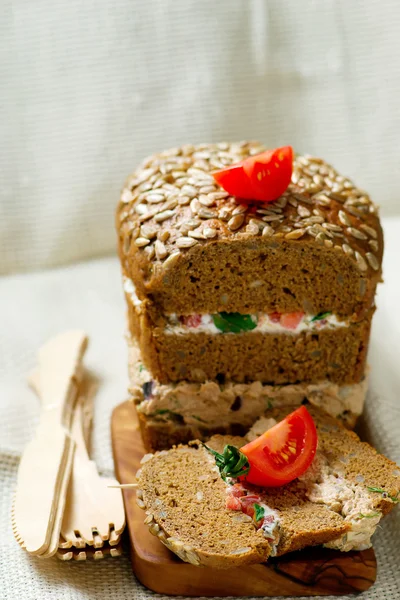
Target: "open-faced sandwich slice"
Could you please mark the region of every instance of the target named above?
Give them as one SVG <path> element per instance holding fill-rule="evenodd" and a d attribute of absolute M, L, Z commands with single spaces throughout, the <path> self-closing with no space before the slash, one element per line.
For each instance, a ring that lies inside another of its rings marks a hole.
<path fill-rule="evenodd" d="M 147 513 L 145 520 L 151 532 L 184 561 L 216 568 L 227 568 L 263 562 L 271 556 L 277 556 L 309 546 L 323 545 L 343 551 L 367 549 L 371 544 L 371 538 L 381 518 L 392 509 L 400 497 L 400 471 L 397 465 L 360 440 L 354 433 L 345 429 L 338 421 L 315 407 L 301 408 L 288 416 L 289 409 L 273 409 L 257 422 L 245 437 L 213 436 L 206 445 L 198 442 L 145 456 L 137 476 L 137 502 Z M 263 475 L 262 455 L 266 457 L 267 470 Z M 276 487 L 256 486 L 251 481 L 272 485 Z M 278 485 L 286 479 L 291 482 Z"/>

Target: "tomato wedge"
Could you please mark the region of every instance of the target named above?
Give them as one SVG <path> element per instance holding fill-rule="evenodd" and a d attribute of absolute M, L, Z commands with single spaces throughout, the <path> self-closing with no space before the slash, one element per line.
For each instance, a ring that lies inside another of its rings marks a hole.
<path fill-rule="evenodd" d="M 287 188 L 291 180 L 293 165 L 293 150 L 291 146 L 285 146 L 274 150 L 270 150 L 248 158 L 241 162 L 226 168 L 214 172 L 213 176 L 219 185 L 232 195 L 244 199 L 255 201 L 270 202 L 276 200 Z"/>
<path fill-rule="evenodd" d="M 305 407 L 301 406 L 255 440 L 246 445 L 239 450 L 247 456 L 250 466 L 250 471 L 244 478 L 247 482 L 258 486 L 269 487 L 281 486 L 295 479 L 304 473 L 310 465 L 314 458 L 317 446 L 317 432 L 313 419 Z"/>
<path fill-rule="evenodd" d="M 243 162 L 240 162 L 224 169 L 213 172 L 212 174 L 217 183 L 231 195 L 246 199 L 252 199 L 253 193 L 248 177 L 244 171 L 243 166 Z"/>

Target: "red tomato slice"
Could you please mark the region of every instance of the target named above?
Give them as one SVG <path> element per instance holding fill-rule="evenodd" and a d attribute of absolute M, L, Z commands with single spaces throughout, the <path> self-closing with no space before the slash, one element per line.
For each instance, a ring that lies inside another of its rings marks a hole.
<path fill-rule="evenodd" d="M 285 313 L 281 315 L 280 319 L 280 323 L 284 328 L 289 329 L 296 329 L 299 324 L 302 320 L 304 316 L 305 312 L 295 312 L 291 313 Z"/>
<path fill-rule="evenodd" d="M 231 195 L 245 199 L 253 199 L 254 197 L 253 191 L 248 177 L 243 170 L 243 162 L 241 162 L 224 169 L 213 172 L 212 174 L 217 183 Z"/>
<path fill-rule="evenodd" d="M 317 446 L 317 432 L 313 419 L 305 407 L 301 406 L 258 438 L 240 449 L 247 457 L 250 464 L 250 472 L 244 477 L 247 482 L 258 486 L 269 487 L 281 486 L 295 479 L 304 473 L 310 465 L 314 458 Z"/>
<path fill-rule="evenodd" d="M 269 202 L 275 200 L 280 197 L 290 184 L 293 167 L 293 150 L 291 146 L 286 146 L 251 157 L 247 158 L 243 163 L 243 169 L 249 178 L 254 194 L 254 198 L 265 202 Z"/>
<path fill-rule="evenodd" d="M 240 511 L 242 510 L 242 506 L 240 501 L 239 498 L 232 496 L 228 495 L 226 499 L 226 508 L 230 510 Z"/>
<path fill-rule="evenodd" d="M 293 150 L 291 146 L 287 146 L 249 157 L 239 163 L 212 173 L 214 180 L 231 195 L 247 200 L 269 202 L 277 199 L 287 188 L 291 180 L 293 165 Z"/>

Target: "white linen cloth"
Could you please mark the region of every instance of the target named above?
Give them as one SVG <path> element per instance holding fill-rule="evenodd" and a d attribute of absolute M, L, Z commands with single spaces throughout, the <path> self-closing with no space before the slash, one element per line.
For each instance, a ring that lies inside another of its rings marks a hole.
<path fill-rule="evenodd" d="M 35 363 L 35 354 L 40 344 L 50 336 L 70 327 L 80 327 L 89 333 L 90 343 L 85 362 L 102 380 L 95 404 L 94 457 L 102 474 L 111 474 L 113 467 L 110 444 L 110 415 L 113 407 L 126 399 L 127 375 L 126 370 L 127 355 L 124 338 L 124 306 L 117 258 L 106 258 L 45 272 L 0 278 L 0 312 L 2 319 L 0 338 L 0 400 L 1 404 L 0 441 L 0 600 L 66 600 L 97 599 L 120 600 L 124 599 L 151 600 L 153 594 L 143 588 L 132 575 L 128 555 L 118 559 L 107 559 L 101 562 L 62 563 L 56 559 L 42 560 L 29 557 L 20 548 L 12 536 L 10 517 L 12 493 L 15 483 L 19 455 L 33 433 L 39 410 L 38 401 L 26 384 L 26 375 Z M 365 438 L 370 440 L 378 449 L 400 464 L 399 430 L 400 426 L 400 371 L 399 367 L 400 331 L 400 280 L 398 276 L 400 259 L 400 218 L 385 219 L 386 247 L 384 266 L 385 284 L 379 287 L 378 308 L 374 321 L 370 353 L 371 375 L 371 388 L 361 426 Z M 378 560 L 378 581 L 362 598 L 372 600 L 395 600 L 400 598 L 400 508 L 396 509 L 383 522 L 375 537 L 374 545 Z"/>
<path fill-rule="evenodd" d="M 124 179 L 147 154 L 184 143 L 248 139 L 259 139 L 269 146 L 292 144 L 298 152 L 309 152 L 325 158 L 367 190 L 388 215 L 398 213 L 398 160 L 400 75 L 399 56 L 400 3 L 396 0 L 135 0 L 35 0 L 1 0 L 0 11 L 0 274 L 57 266 L 114 252 L 113 211 Z"/>

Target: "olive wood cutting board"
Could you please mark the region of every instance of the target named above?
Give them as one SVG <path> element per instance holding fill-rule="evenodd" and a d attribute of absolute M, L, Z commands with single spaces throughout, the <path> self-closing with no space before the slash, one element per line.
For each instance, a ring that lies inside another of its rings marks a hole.
<path fill-rule="evenodd" d="M 268 563 L 225 570 L 198 567 L 183 562 L 166 548 L 156 537 L 152 536 L 144 523 L 145 513 L 136 504 L 135 489 L 123 489 L 127 523 L 130 536 L 130 545 L 133 570 L 139 581 L 148 588 L 158 593 L 185 596 L 292 596 L 341 595 L 366 591 L 376 580 L 376 561 L 373 549 L 360 552 L 343 553 L 318 547 L 288 554 L 278 558 L 270 559 Z M 141 458 L 145 454 L 133 402 L 126 401 L 115 408 L 112 417 L 112 442 L 116 475 L 121 484 L 134 482 Z"/>

